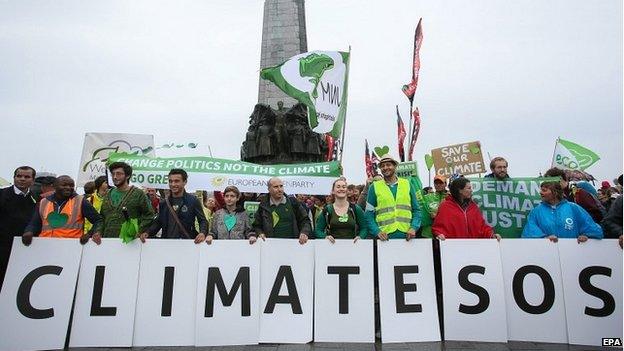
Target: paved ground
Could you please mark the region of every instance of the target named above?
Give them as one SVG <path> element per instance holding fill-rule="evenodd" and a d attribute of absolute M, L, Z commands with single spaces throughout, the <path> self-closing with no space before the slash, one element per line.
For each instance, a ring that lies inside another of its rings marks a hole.
<path fill-rule="evenodd" d="M 115 348 L 111 349 L 99 348 L 74 348 L 69 350 L 82 351 L 119 351 L 123 350 L 140 351 L 256 351 L 373 351 L 471 351 L 475 350 L 494 351 L 519 351 L 528 350 L 535 351 L 546 350 L 550 351 L 569 350 L 581 351 L 586 350 L 612 350 L 614 349 L 596 347 L 560 344 L 521 342 L 497 343 L 485 343 L 454 341 L 447 341 L 443 342 L 409 343 L 386 344 L 376 343 L 365 344 L 353 343 L 313 343 L 301 345 L 279 344 L 267 344 L 251 346 L 190 347 L 156 347 L 134 348 Z"/>

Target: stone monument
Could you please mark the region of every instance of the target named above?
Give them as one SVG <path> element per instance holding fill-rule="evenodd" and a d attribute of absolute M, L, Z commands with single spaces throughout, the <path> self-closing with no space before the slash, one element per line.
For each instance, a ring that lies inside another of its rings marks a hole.
<path fill-rule="evenodd" d="M 308 124 L 307 108 L 284 93 L 270 81 L 259 79 L 258 103 L 249 118 L 249 126 L 241 148 L 241 160 L 261 164 L 298 163 L 319 162 L 324 161 L 328 151 L 327 143 L 322 135 L 312 132 Z M 307 51 L 304 0 L 265 0 L 260 68 L 264 68 L 279 65 L 293 56 Z"/>
<path fill-rule="evenodd" d="M 301 53 L 307 52 L 307 44 L 304 0 L 265 0 L 264 7 L 260 68 L 272 67 L 280 64 L 291 57 Z M 298 102 L 285 94 L 271 82 L 260 79 L 259 84 L 258 103 L 269 105 L 276 110 L 278 101 L 282 101 L 288 108 L 293 106 Z"/>

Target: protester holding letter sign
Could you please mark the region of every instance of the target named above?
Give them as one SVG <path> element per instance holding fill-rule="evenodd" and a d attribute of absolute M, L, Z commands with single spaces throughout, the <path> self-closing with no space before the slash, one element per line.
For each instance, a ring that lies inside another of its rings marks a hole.
<path fill-rule="evenodd" d="M 527 223 L 523 229 L 522 238 L 547 238 L 555 243 L 560 238 L 577 238 L 578 242 L 585 242 L 588 238 L 603 239 L 603 233 L 602 228 L 594 222 L 588 212 L 578 205 L 564 199 L 563 190 L 559 182 L 543 182 L 541 185 L 541 195 L 543 202 L 532 210 L 529 215 Z"/>
<path fill-rule="evenodd" d="M 125 241 L 129 240 L 138 234 L 146 231 L 152 222 L 154 217 L 154 212 L 147 196 L 142 190 L 128 184 L 132 175 L 132 167 L 123 162 L 114 162 L 110 164 L 109 169 L 115 188 L 111 189 L 106 195 L 103 200 L 102 207 L 100 212 L 103 218 L 102 235 L 93 234 L 92 239 L 99 245 L 101 242 L 101 237 L 118 237 L 123 236 Z M 124 227 L 124 233 L 121 232 Z"/>
<path fill-rule="evenodd" d="M 260 203 L 257 211 L 254 217 L 253 228 L 258 237 L 262 238 L 263 240 L 267 237 L 282 238 L 298 238 L 300 244 L 305 244 L 307 241 L 311 232 L 311 224 L 305 207 L 293 197 L 287 196 L 284 192 L 284 183 L 280 178 L 274 177 L 268 180 L 268 195 L 264 195 L 259 199 Z M 255 236 L 249 240 L 255 241 Z"/>
<path fill-rule="evenodd" d="M 55 192 L 47 197 L 42 199 L 37 206 L 31 220 L 22 237 L 22 242 L 26 245 L 30 245 L 32 241 L 33 236 L 57 238 L 80 238 L 81 244 L 85 244 L 89 239 L 89 234 L 84 233 L 85 217 L 93 224 L 92 231 L 99 235 L 99 230 L 101 223 L 101 217 L 95 209 L 87 200 L 84 196 L 76 194 L 74 190 L 74 180 L 66 175 L 57 177 L 54 182 Z"/>
<path fill-rule="evenodd" d="M 147 231 L 140 234 L 140 238 L 143 243 L 148 236 L 153 236 L 162 228 L 162 238 L 171 239 L 194 239 L 195 243 L 197 244 L 205 241 L 208 228 L 208 223 L 205 217 L 201 203 L 195 196 L 186 192 L 185 187 L 188 180 L 188 173 L 182 169 L 171 169 L 168 175 L 168 179 L 170 194 L 165 200 L 159 203 L 158 217 L 153 222 Z M 196 220 L 199 225 L 199 233 L 195 228 Z"/>
<path fill-rule="evenodd" d="M 209 233 L 206 239 L 207 244 L 211 244 L 213 239 L 248 239 L 251 229 L 250 219 L 248 214 L 243 206 L 238 206 L 237 204 L 241 196 L 241 194 L 237 187 L 233 186 L 227 186 L 223 192 L 225 207 L 216 211 L 213 216 Z M 250 240 L 251 244 L 256 240 Z"/>
<path fill-rule="evenodd" d="M 386 154 L 380 159 L 379 167 L 384 179 L 374 182 L 368 192 L 366 208 L 366 218 L 369 230 L 372 234 L 382 240 L 395 239 L 403 238 L 409 240 L 416 237 L 416 232 L 419 228 L 421 224 L 421 215 L 415 191 L 408 180 L 404 178 L 398 178 L 396 174 L 396 169 L 399 163 L 388 154 Z"/>
<path fill-rule="evenodd" d="M 334 198 L 334 203 L 325 206 L 317 220 L 315 230 L 315 236 L 318 238 L 327 238 L 330 242 L 334 243 L 336 239 L 351 239 L 366 238 L 367 234 L 367 226 L 364 217 L 364 212 L 361 207 L 348 201 L 346 179 L 340 178 L 333 183 L 332 190 L 332 194 Z"/>
<path fill-rule="evenodd" d="M 31 218 L 35 207 L 36 201 L 30 190 L 33 185 L 36 174 L 36 172 L 31 166 L 22 166 L 14 170 L 13 186 L 0 189 L 0 289 L 2 286 L 4 277 L 7 267 L 14 237 L 22 235 L 26 226 Z"/>
<path fill-rule="evenodd" d="M 495 238 L 500 241 L 500 235 L 494 233 L 493 229 L 486 223 L 477 204 L 472 199 L 472 188 L 469 180 L 463 177 L 459 177 L 452 181 L 449 187 L 450 194 L 440 205 L 431 230 L 437 239 L 444 240 L 447 238 Z"/>

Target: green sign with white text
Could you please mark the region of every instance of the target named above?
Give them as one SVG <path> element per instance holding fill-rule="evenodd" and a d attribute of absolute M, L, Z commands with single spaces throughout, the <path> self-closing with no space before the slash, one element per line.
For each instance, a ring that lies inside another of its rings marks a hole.
<path fill-rule="evenodd" d="M 262 193 L 267 191 L 268 180 L 272 177 L 278 177 L 283 180 L 285 191 L 291 194 L 329 194 L 333 182 L 341 173 L 340 165 L 337 161 L 329 162 L 301 164 L 262 165 L 239 161 L 206 157 L 189 157 L 155 158 L 124 153 L 110 153 L 108 163 L 120 161 L 129 164 L 133 169 L 131 182 L 141 186 L 162 189 L 168 188 L 168 172 L 174 168 L 181 168 L 188 172 L 187 190 L 194 190 L 223 191 L 226 186 L 235 186 L 242 192 L 249 192 Z"/>
<path fill-rule="evenodd" d="M 473 199 L 479 206 L 487 223 L 494 228 L 495 232 L 506 238 L 520 238 L 523 228 L 527 221 L 528 215 L 531 210 L 542 201 L 540 194 L 540 184 L 545 181 L 559 181 L 559 178 L 518 178 L 503 180 L 498 180 L 491 178 L 470 178 L 473 191 Z"/>

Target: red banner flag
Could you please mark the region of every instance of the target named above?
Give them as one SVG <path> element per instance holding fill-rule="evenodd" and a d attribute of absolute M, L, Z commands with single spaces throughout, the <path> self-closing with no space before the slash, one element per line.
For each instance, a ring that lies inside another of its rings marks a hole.
<path fill-rule="evenodd" d="M 413 112 L 413 122 L 412 131 L 411 142 L 409 147 L 408 156 L 408 161 L 412 161 L 413 154 L 415 147 L 416 142 L 419 134 L 421 122 L 418 107 L 416 107 L 416 108 Z"/>
<path fill-rule="evenodd" d="M 398 145 L 398 149 L 399 155 L 401 162 L 405 162 L 404 142 L 406 135 L 406 131 L 405 126 L 399 113 L 398 106 L 397 104 L 396 108 L 397 116 L 397 123 Z"/>
<path fill-rule="evenodd" d="M 371 160 L 372 164 L 373 176 L 377 174 L 379 159 L 375 152 L 371 152 Z"/>
<path fill-rule="evenodd" d="M 334 160 L 335 154 L 335 149 L 336 145 L 335 140 L 329 133 L 325 134 L 325 138 L 328 148 L 328 150 L 325 159 L 327 160 L 325 161 L 330 161 Z"/>
<path fill-rule="evenodd" d="M 402 90 L 412 104 L 414 97 L 418 82 L 420 66 L 420 60 L 419 53 L 422 42 L 423 37 L 422 28 L 421 24 L 422 18 L 420 18 L 415 33 L 414 42 L 413 69 L 412 80 L 407 84 L 402 87 Z"/>
<path fill-rule="evenodd" d="M 365 139 L 365 166 L 367 178 L 373 177 L 374 175 L 373 164 L 370 153 L 369 145 L 367 139 Z"/>

